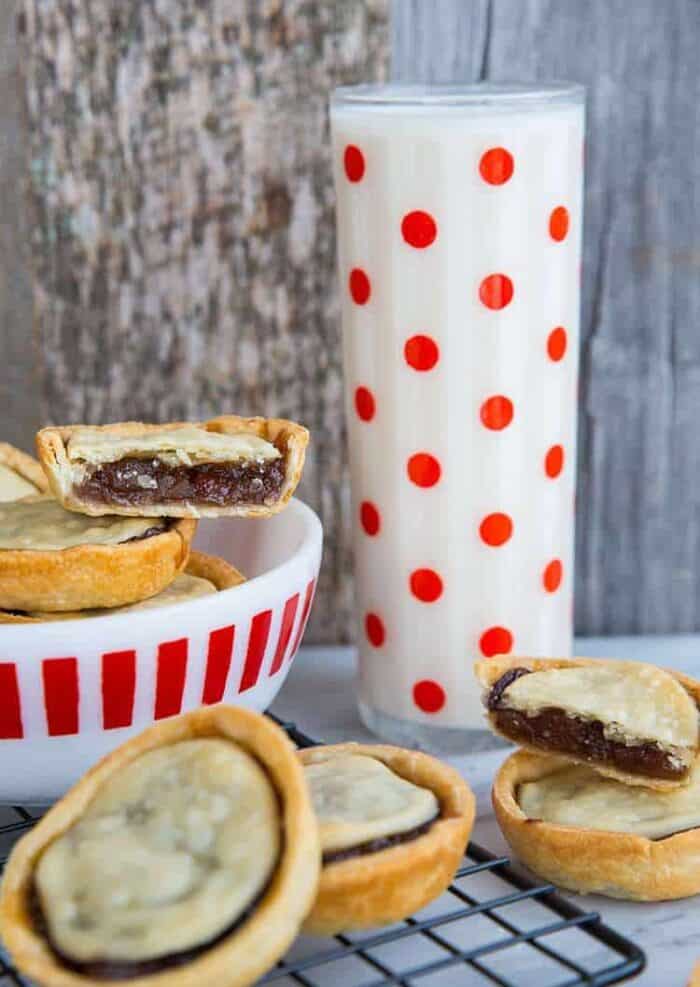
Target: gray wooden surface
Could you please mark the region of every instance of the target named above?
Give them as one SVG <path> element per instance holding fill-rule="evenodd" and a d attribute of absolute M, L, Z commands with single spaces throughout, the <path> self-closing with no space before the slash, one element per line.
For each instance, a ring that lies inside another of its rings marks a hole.
<path fill-rule="evenodd" d="M 328 536 L 324 581 L 315 611 L 314 640 L 346 639 L 350 599 L 347 504 L 340 410 L 336 307 L 332 274 L 331 200 L 322 110 L 326 90 L 335 80 L 381 73 L 387 47 L 382 0 L 271 1 L 241 0 L 21 0 L 31 20 L 26 62 L 34 232 L 30 249 L 38 261 L 40 391 L 32 384 L 31 310 L 19 219 L 22 181 L 19 106 L 13 91 L 16 49 L 10 29 L 12 0 L 2 0 L 0 11 L 3 99 L 0 103 L 0 385 L 5 437 L 28 441 L 40 412 L 43 419 L 206 413 L 224 406 L 295 414 L 315 428 L 315 452 L 303 493 L 321 511 Z M 700 487 L 700 330 L 700 110 L 700 1 L 686 0 L 393 0 L 393 72 L 399 79 L 570 78 L 589 84 L 578 526 L 577 627 L 583 633 L 687 630 L 700 628 Z M 232 77 L 213 82 L 206 67 L 193 69 L 215 111 L 210 128 L 196 134 L 184 122 L 194 106 L 177 81 L 211 22 L 236 24 L 225 50 Z M 189 10 L 199 19 L 191 52 L 170 45 L 175 26 Z M 169 198 L 162 193 L 163 159 L 187 153 L 194 162 L 181 167 Z M 131 104 L 117 113 L 118 82 L 144 69 L 153 89 L 132 82 Z M 125 292 L 116 262 L 122 248 L 131 261 Z M 54 164 L 76 179 L 74 187 L 56 188 Z M 126 177 L 133 185 L 130 201 L 109 193 Z M 80 127 L 75 115 L 89 91 L 92 95 Z M 192 220 L 194 241 L 182 235 L 182 217 Z M 198 183 L 194 201 L 187 190 L 193 176 Z M 118 13 L 122 33 L 104 12 Z M 138 23 L 152 24 L 142 37 Z"/>
<path fill-rule="evenodd" d="M 29 199 L 37 333 L 41 352 L 40 405 L 42 419 L 54 422 L 197 419 L 231 411 L 293 418 L 309 426 L 314 435 L 300 494 L 322 513 L 326 534 L 325 559 L 309 639 L 336 640 L 347 636 L 351 610 L 348 505 L 330 157 L 326 103 L 334 85 L 384 76 L 388 65 L 387 1 L 302 0 L 24 0 L 24 62 L 32 168 Z"/>
<path fill-rule="evenodd" d="M 26 179 L 25 146 L 26 131 L 24 124 L 15 19 L 19 0 L 0 0 L 0 159 L 0 413 L 3 419 L 0 438 L 30 449 L 33 435 L 39 423 L 38 396 L 38 379 L 36 373 L 36 349 L 33 336 L 30 270 L 25 211 L 22 207 Z"/>
<path fill-rule="evenodd" d="M 578 497 L 576 623 L 581 633 L 663 632 L 696 629 L 700 626 L 700 155 L 700 2 L 689 0 L 394 0 L 393 72 L 400 79 L 447 80 L 569 78 L 589 85 L 580 435 Z"/>

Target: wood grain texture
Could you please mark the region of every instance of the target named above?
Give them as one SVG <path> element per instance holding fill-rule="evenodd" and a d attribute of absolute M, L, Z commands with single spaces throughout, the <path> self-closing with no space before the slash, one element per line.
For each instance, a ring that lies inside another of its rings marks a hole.
<path fill-rule="evenodd" d="M 577 531 L 576 624 L 580 633 L 696 631 L 700 625 L 700 332 L 700 78 L 697 70 L 700 6 L 695 0 L 586 0 L 434 0 L 393 0 L 393 73 L 398 79 L 447 80 L 568 78 L 589 86 Z"/>
<path fill-rule="evenodd" d="M 39 420 L 32 324 L 32 301 L 25 218 L 21 200 L 26 179 L 24 145 L 25 133 L 18 65 L 19 61 L 16 32 L 16 12 L 19 0 L 4 0 L 0 5 L 0 136 L 0 354 L 0 405 L 3 421 L 1 439 L 30 450 Z"/>
<path fill-rule="evenodd" d="M 30 204 L 37 327 L 41 349 L 41 415 L 45 422 L 194 419 L 228 412 L 290 417 L 310 426 L 314 438 L 300 495 L 321 512 L 326 534 L 325 563 L 308 640 L 347 640 L 351 607 L 349 528 L 332 193 L 326 106 L 328 92 L 337 84 L 384 77 L 388 63 L 387 0 L 23 0 L 24 59 L 30 134 Z"/>

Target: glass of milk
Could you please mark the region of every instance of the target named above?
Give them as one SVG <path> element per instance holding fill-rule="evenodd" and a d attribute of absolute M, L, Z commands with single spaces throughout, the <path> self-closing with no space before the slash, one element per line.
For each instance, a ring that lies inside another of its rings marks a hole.
<path fill-rule="evenodd" d="M 579 85 L 567 84 L 441 86 L 371 85 L 337 89 L 330 100 L 353 510 L 359 661 L 359 707 L 366 726 L 391 741 L 438 750 L 478 750 L 495 744 L 485 728 L 472 661 L 497 655 L 565 656 L 571 653 L 576 421 L 584 133 L 584 91 Z"/>

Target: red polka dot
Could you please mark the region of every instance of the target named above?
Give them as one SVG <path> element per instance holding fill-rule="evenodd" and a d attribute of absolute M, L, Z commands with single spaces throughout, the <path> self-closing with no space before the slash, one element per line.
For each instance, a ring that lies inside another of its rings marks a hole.
<path fill-rule="evenodd" d="M 439 359 L 439 350 L 437 344 L 431 337 L 424 335 L 415 335 L 406 342 L 404 349 L 405 360 L 409 366 L 418 371 L 427 371 L 432 369 L 437 363 Z"/>
<path fill-rule="evenodd" d="M 549 478 L 557 478 L 562 472 L 564 464 L 564 448 L 560 445 L 554 445 L 548 451 L 545 458 L 545 472 Z"/>
<path fill-rule="evenodd" d="M 556 241 L 563 241 L 567 235 L 569 228 L 569 214 L 567 209 L 563 206 L 558 206 L 552 211 L 549 221 L 549 232 L 551 237 Z"/>
<path fill-rule="evenodd" d="M 482 178 L 491 185 L 501 185 L 507 182 L 512 176 L 514 169 L 514 160 L 509 151 L 501 147 L 496 147 L 490 149 L 483 154 L 480 160 L 479 169 Z"/>
<path fill-rule="evenodd" d="M 412 247 L 422 249 L 428 247 L 435 241 L 437 234 L 437 226 L 435 221 L 429 213 L 418 210 L 405 214 L 401 224 L 402 238 Z"/>
<path fill-rule="evenodd" d="M 367 388 L 361 386 L 356 389 L 355 394 L 355 406 L 358 417 L 362 420 L 367 422 L 373 420 L 376 409 L 375 399 L 371 391 Z"/>
<path fill-rule="evenodd" d="M 555 592 L 560 586 L 562 579 L 563 571 L 562 562 L 558 559 L 554 559 L 545 568 L 542 579 L 545 590 L 550 593 Z"/>
<path fill-rule="evenodd" d="M 481 420 L 484 426 L 489 429 L 498 431 L 504 429 L 512 422 L 514 411 L 513 405 L 510 399 L 502 395 L 497 395 L 489 398 L 482 404 L 480 411 Z"/>
<path fill-rule="evenodd" d="M 365 160 L 361 150 L 356 145 L 349 145 L 345 148 L 344 157 L 344 166 L 347 178 L 352 182 L 358 182 L 363 178 L 365 171 Z"/>
<path fill-rule="evenodd" d="M 567 345 L 567 335 L 566 330 L 560 326 L 553 329 L 550 333 L 547 342 L 547 350 L 549 358 L 554 362 L 558 362 L 565 356 Z"/>
<path fill-rule="evenodd" d="M 375 647 L 381 647 L 384 643 L 386 638 L 386 634 L 383 622 L 377 614 L 373 613 L 367 613 L 365 620 L 365 630 L 368 641 Z"/>
<path fill-rule="evenodd" d="M 486 657 L 493 657 L 497 655 L 502 655 L 510 653 L 513 647 L 513 634 L 506 628 L 498 626 L 494 626 L 485 631 L 481 636 L 479 644 L 482 654 Z"/>
<path fill-rule="evenodd" d="M 418 600 L 428 603 L 434 602 L 442 596 L 443 588 L 442 578 L 433 570 L 425 568 L 426 569 L 418 569 L 411 573 L 410 580 L 410 588 L 412 593 Z"/>
<path fill-rule="evenodd" d="M 484 543 L 492 547 L 499 547 L 504 544 L 511 538 L 513 531 L 513 523 L 510 517 L 504 513 L 492 513 L 484 518 L 479 529 L 481 538 Z"/>
<path fill-rule="evenodd" d="M 446 698 L 444 689 L 435 681 L 426 679 L 416 682 L 413 688 L 413 698 L 416 706 L 422 711 L 428 713 L 435 713 L 441 710 L 445 704 Z"/>
<path fill-rule="evenodd" d="M 413 455 L 409 458 L 407 465 L 407 471 L 409 479 L 415 484 L 420 487 L 426 488 L 434 486 L 440 480 L 441 474 L 441 467 L 439 462 L 435 457 L 428 453 L 421 452 Z"/>
<path fill-rule="evenodd" d="M 371 294 L 371 286 L 370 281 L 366 273 L 361 268 L 354 268 L 351 272 L 349 278 L 349 291 L 354 302 L 359 305 L 363 305 L 367 303 Z"/>
<path fill-rule="evenodd" d="M 510 278 L 504 274 L 494 273 L 484 278 L 481 283 L 479 289 L 479 296 L 482 303 L 488 308 L 492 310 L 499 310 L 505 308 L 512 300 L 514 292 L 513 284 Z"/>
<path fill-rule="evenodd" d="M 381 521 L 379 511 L 373 503 L 369 501 L 363 501 L 360 507 L 360 519 L 362 527 L 366 534 L 370 536 L 374 536 L 378 534 L 381 525 Z"/>

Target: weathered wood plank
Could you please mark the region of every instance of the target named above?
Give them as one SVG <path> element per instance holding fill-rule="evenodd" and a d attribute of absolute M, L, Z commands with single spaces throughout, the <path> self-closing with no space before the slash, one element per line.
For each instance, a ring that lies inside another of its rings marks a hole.
<path fill-rule="evenodd" d="M 631 6 L 627 0 L 437 0 L 393 0 L 393 73 L 399 78 L 443 80 L 570 78 L 589 85 L 578 514 L 577 628 L 586 633 L 654 632 L 696 630 L 700 625 L 700 495 L 697 482 L 700 466 L 700 199 L 700 81 L 697 70 L 700 6 L 695 0 L 636 0 Z"/>
<path fill-rule="evenodd" d="M 30 277 L 22 196 L 25 180 L 24 132 L 21 93 L 18 74 L 18 53 L 16 31 L 16 11 L 18 0 L 5 0 L 0 6 L 0 89 L 3 95 L 0 105 L 0 406 L 2 413 L 2 438 L 31 450 L 39 419 L 37 401 L 37 382 L 34 370 L 35 358 Z"/>
<path fill-rule="evenodd" d="M 41 349 L 41 413 L 44 420 L 97 422 L 131 418 L 162 420 L 234 411 L 293 417 L 309 425 L 315 437 L 301 495 L 321 512 L 326 532 L 325 564 L 309 639 L 346 640 L 350 625 L 349 528 L 331 178 L 326 107 L 328 92 L 335 84 L 382 77 L 388 63 L 387 1 L 243 0 L 23 0 L 26 84 L 32 163 L 30 196 L 38 330 Z"/>

